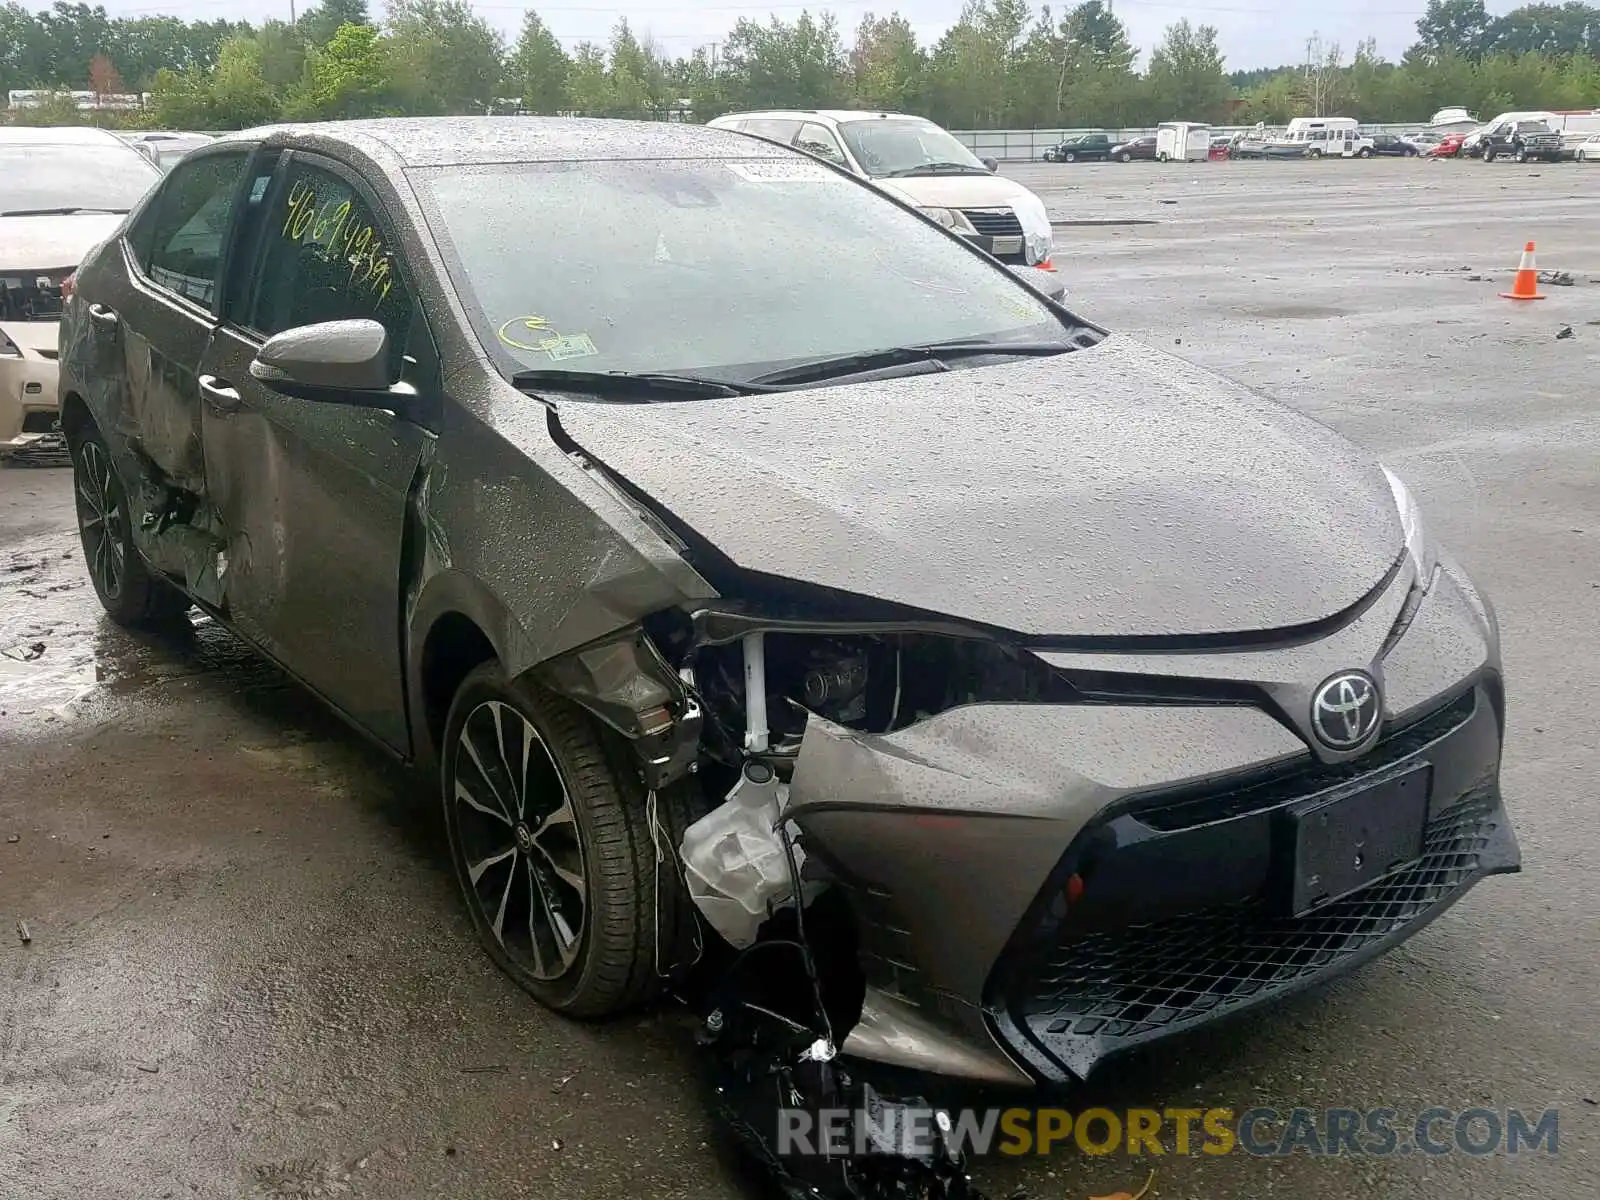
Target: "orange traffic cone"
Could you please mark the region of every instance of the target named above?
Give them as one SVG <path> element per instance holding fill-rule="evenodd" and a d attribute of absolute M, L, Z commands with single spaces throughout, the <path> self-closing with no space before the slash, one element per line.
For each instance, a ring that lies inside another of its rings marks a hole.
<path fill-rule="evenodd" d="M 1525 246 L 1515 278 L 1512 291 L 1499 294 L 1504 298 L 1519 300 L 1541 300 L 1546 297 L 1537 291 L 1538 274 L 1535 262 L 1535 242 L 1529 241 Z"/>

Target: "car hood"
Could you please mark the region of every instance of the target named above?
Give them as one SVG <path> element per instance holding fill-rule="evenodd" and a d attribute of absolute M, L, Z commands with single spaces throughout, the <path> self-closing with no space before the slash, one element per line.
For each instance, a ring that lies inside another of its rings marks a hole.
<path fill-rule="evenodd" d="M 1311 624 L 1350 609 L 1384 580 L 1403 550 L 1403 533 L 1382 466 L 1325 427 L 1186 362 L 1113 334 L 1091 349 L 996 366 L 797 392 L 645 405 L 561 401 L 557 421 L 587 455 L 628 481 L 740 567 L 1030 635 L 1097 638 L 1238 634 Z"/>
<path fill-rule="evenodd" d="M 0 272 L 42 270 L 77 267 L 88 251 L 111 235 L 124 218 L 121 214 L 99 213 L 0 217 Z"/>
<path fill-rule="evenodd" d="M 914 205 L 925 207 L 977 208 L 1010 206 L 1019 200 L 1030 203 L 1036 199 L 1029 189 L 1012 179 L 991 174 L 978 175 L 918 176 L 899 178 L 881 178 L 870 181 L 878 187 Z"/>

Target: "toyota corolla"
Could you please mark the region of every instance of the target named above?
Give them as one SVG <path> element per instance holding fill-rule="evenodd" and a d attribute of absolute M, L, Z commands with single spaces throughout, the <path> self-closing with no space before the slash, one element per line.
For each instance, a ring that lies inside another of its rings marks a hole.
<path fill-rule="evenodd" d="M 1498 787 L 1505 708 L 1496 615 L 1466 572 L 1435 543 L 1403 481 L 1313 419 L 1077 315 L 937 223 L 812 155 L 728 132 L 668 124 L 477 118 L 291 126 L 229 135 L 192 152 L 81 269 L 63 324 L 62 394 L 87 569 L 107 612 L 124 624 L 176 619 L 195 606 L 231 627 L 383 746 L 436 778 L 461 894 L 489 955 L 542 1003 L 571 1016 L 605 1015 L 645 1002 L 701 954 L 721 946 L 800 945 L 843 1054 L 984 1081 L 1051 1083 L 1087 1076 L 1107 1057 L 1284 996 L 1393 948 L 1520 856 Z M 801 988 L 788 1021 L 813 1021 Z"/>

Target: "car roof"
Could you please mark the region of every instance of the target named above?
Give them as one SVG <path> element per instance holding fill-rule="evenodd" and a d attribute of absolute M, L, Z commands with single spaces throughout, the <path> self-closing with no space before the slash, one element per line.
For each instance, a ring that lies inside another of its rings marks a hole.
<path fill-rule="evenodd" d="M 870 110 L 796 109 L 777 109 L 727 113 L 721 119 L 778 119 L 811 120 L 820 119 L 838 124 L 877 119 L 893 119 L 910 120 L 932 125 L 937 123 L 918 115 L 890 111 Z"/>
<path fill-rule="evenodd" d="M 668 159 L 672 158 L 735 159 L 783 156 L 798 153 L 762 143 L 737 133 L 689 123 L 578 118 L 507 116 L 475 117 L 395 118 L 266 126 L 222 135 L 211 144 L 218 147 L 241 141 L 271 141 L 291 144 L 349 146 L 375 159 L 397 160 L 402 168 L 506 163 Z"/>
<path fill-rule="evenodd" d="M 111 131 L 87 126 L 40 127 L 0 125 L 0 144 L 27 145 L 111 145 L 129 149 L 127 143 Z"/>

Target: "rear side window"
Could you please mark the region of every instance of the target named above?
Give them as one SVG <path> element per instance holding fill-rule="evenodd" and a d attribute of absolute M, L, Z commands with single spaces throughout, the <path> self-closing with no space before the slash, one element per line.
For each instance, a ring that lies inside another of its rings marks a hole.
<path fill-rule="evenodd" d="M 224 242 L 249 151 L 235 153 L 209 155 L 182 163 L 171 172 L 159 195 L 142 215 L 132 241 L 141 266 L 153 284 L 207 307 L 213 304 Z"/>
<path fill-rule="evenodd" d="M 774 139 L 788 144 L 793 140 L 799 129 L 801 122 L 793 120 L 773 119 L 751 119 L 744 122 L 742 132 Z"/>

